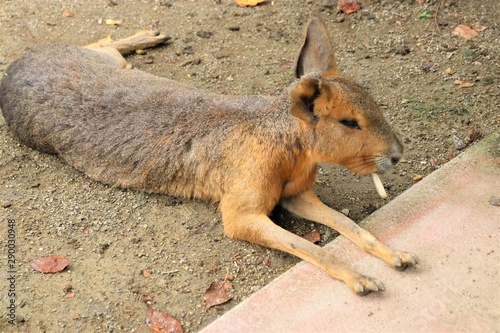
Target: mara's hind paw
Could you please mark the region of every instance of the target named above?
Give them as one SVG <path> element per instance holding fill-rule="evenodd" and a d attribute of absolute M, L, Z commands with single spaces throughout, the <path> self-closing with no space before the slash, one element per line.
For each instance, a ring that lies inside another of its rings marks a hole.
<path fill-rule="evenodd" d="M 136 50 L 150 48 L 161 44 L 171 39 L 171 37 L 160 33 L 159 31 L 141 30 L 133 35 L 126 38 L 111 42 L 109 46 L 116 48 L 119 52 L 123 54 L 132 52 Z"/>

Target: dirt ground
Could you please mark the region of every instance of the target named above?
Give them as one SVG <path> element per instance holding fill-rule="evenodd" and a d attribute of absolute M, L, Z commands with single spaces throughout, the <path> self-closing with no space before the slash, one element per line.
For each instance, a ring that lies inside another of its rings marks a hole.
<path fill-rule="evenodd" d="M 173 37 L 166 45 L 127 58 L 136 68 L 224 94 L 279 94 L 293 81 L 293 61 L 300 45 L 302 33 L 311 11 L 321 10 L 337 48 L 339 68 L 344 74 L 366 87 L 381 105 L 387 118 L 399 134 L 406 148 L 404 158 L 391 174 L 382 177 L 391 199 L 412 186 L 419 175 L 424 177 L 460 153 L 466 145 L 500 128 L 500 57 L 499 8 L 497 0 L 426 0 L 423 4 L 410 0 L 363 0 L 361 12 L 348 15 L 337 12 L 336 1 L 271 1 L 254 8 L 239 8 L 230 0 L 107 0 L 103 1 L 3 0 L 0 5 L 0 74 L 29 47 L 53 42 L 84 45 L 110 34 L 116 39 L 129 35 L 139 29 L 157 29 Z M 0 115 L 0 217 L 2 242 L 7 243 L 7 220 L 15 220 L 16 252 L 16 325 L 8 324 L 8 281 L 2 277 L 0 332 L 147 332 L 145 298 L 153 307 L 177 317 L 188 333 L 198 331 L 298 262 L 296 258 L 280 252 L 224 237 L 217 206 L 195 201 L 112 188 L 92 180 L 68 166 L 59 158 L 34 151 L 20 144 L 11 134 Z M 325 203 L 359 221 L 388 202 L 378 196 L 370 180 L 338 167 L 321 166 L 315 189 Z M 319 230 L 322 246 L 338 235 L 334 231 L 276 209 L 272 217 L 278 224 L 299 235 Z M 212 282 L 223 279 L 226 274 L 234 276 L 231 302 L 205 310 L 202 295 Z M 30 269 L 29 259 L 55 254 L 67 256 L 72 262 L 62 273 L 42 274 Z M 476 22 L 488 27 L 470 41 L 451 33 L 458 24 L 472 25 Z M 2 246 L 0 269 L 8 276 L 7 246 Z M 106 25 L 106 19 L 121 20 L 121 26 Z M 474 84 L 469 87 L 460 87 L 456 80 Z M 63 9 L 74 13 L 73 17 L 63 16 Z"/>

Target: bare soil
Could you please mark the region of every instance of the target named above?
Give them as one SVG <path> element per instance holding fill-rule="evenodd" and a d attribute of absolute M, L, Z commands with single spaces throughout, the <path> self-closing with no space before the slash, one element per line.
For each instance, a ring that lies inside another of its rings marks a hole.
<path fill-rule="evenodd" d="M 136 68 L 224 94 L 279 94 L 293 81 L 292 64 L 301 42 L 302 33 L 311 10 L 321 11 L 337 47 L 339 68 L 342 72 L 368 89 L 381 105 L 387 118 L 399 133 L 406 148 L 404 158 L 393 172 L 382 177 L 391 199 L 413 185 L 419 175 L 424 177 L 460 153 L 466 145 L 500 128 L 500 73 L 499 8 L 497 0 L 426 0 L 423 5 L 411 0 L 363 0 L 361 12 L 348 15 L 337 12 L 336 1 L 271 1 L 254 8 L 239 8 L 230 0 L 111 0 L 107 1 L 3 0 L 0 5 L 0 74 L 29 47 L 53 42 L 84 45 L 110 34 L 116 39 L 125 37 L 140 29 L 156 29 L 173 37 L 166 45 L 127 58 Z M 6 245 L 8 220 L 15 220 L 16 250 L 16 325 L 8 324 L 8 281 L 2 277 L 0 332 L 147 332 L 145 298 L 153 307 L 178 317 L 187 332 L 198 331 L 299 261 L 290 255 L 225 237 L 216 205 L 195 201 L 114 188 L 94 181 L 70 167 L 57 157 L 40 153 L 23 146 L 13 137 L 0 116 L 0 204 L 1 238 Z M 388 202 L 378 197 L 370 179 L 358 177 L 348 170 L 332 166 L 322 166 L 317 178 L 316 191 L 327 204 L 346 213 L 357 222 Z M 322 246 L 337 236 L 336 232 L 276 209 L 272 217 L 278 224 L 299 235 L 319 230 Z M 202 295 L 212 282 L 223 279 L 226 274 L 234 276 L 231 302 L 205 310 Z M 41 274 L 30 269 L 28 260 L 54 254 L 65 255 L 72 263 L 60 274 Z M 488 28 L 471 40 L 453 35 L 452 30 L 459 24 L 471 25 L 477 21 Z M 1 255 L 0 267 L 7 277 L 7 249 L 4 245 Z M 460 88 L 455 79 L 473 83 L 472 87 Z M 105 25 L 105 19 L 121 20 L 118 26 Z M 61 13 L 66 9 L 75 15 L 69 18 Z M 426 10 L 431 17 L 417 17 Z"/>

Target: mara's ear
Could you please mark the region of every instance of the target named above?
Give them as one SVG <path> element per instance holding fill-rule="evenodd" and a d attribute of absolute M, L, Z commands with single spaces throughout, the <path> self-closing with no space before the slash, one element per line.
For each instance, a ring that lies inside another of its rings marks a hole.
<path fill-rule="evenodd" d="M 320 77 L 309 77 L 307 76 L 302 78 L 298 83 L 291 88 L 290 93 L 290 99 L 292 103 L 290 114 L 311 125 L 315 125 L 319 120 L 322 115 L 328 112 L 328 102 L 331 100 L 332 94 L 330 87 Z"/>
<path fill-rule="evenodd" d="M 295 74 L 297 78 L 299 78 L 306 74 L 313 73 L 319 73 L 328 76 L 337 75 L 335 55 L 332 43 L 325 25 L 324 23 L 317 13 L 312 14 L 306 30 L 303 44 L 295 65 Z"/>

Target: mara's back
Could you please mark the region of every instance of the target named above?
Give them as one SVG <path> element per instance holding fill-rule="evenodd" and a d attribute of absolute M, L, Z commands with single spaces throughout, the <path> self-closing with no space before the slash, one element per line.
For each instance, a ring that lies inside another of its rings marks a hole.
<path fill-rule="evenodd" d="M 151 75 L 141 71 L 120 69 L 113 65 L 106 56 L 85 48 L 57 45 L 51 45 L 32 49 L 10 66 L 4 75 L 0 88 L 0 107 L 10 129 L 22 142 L 35 149 L 60 155 L 70 164 L 93 178 L 115 186 L 135 188 L 148 191 L 198 197 L 203 199 L 218 200 L 221 194 L 223 178 L 219 170 L 213 168 L 214 163 L 222 164 L 221 152 L 216 149 L 228 134 L 241 124 L 257 118 L 254 113 L 262 109 L 272 101 L 269 97 L 229 97 L 212 94 L 186 87 L 180 83 Z M 220 184 L 221 188 L 203 188 Z"/>

